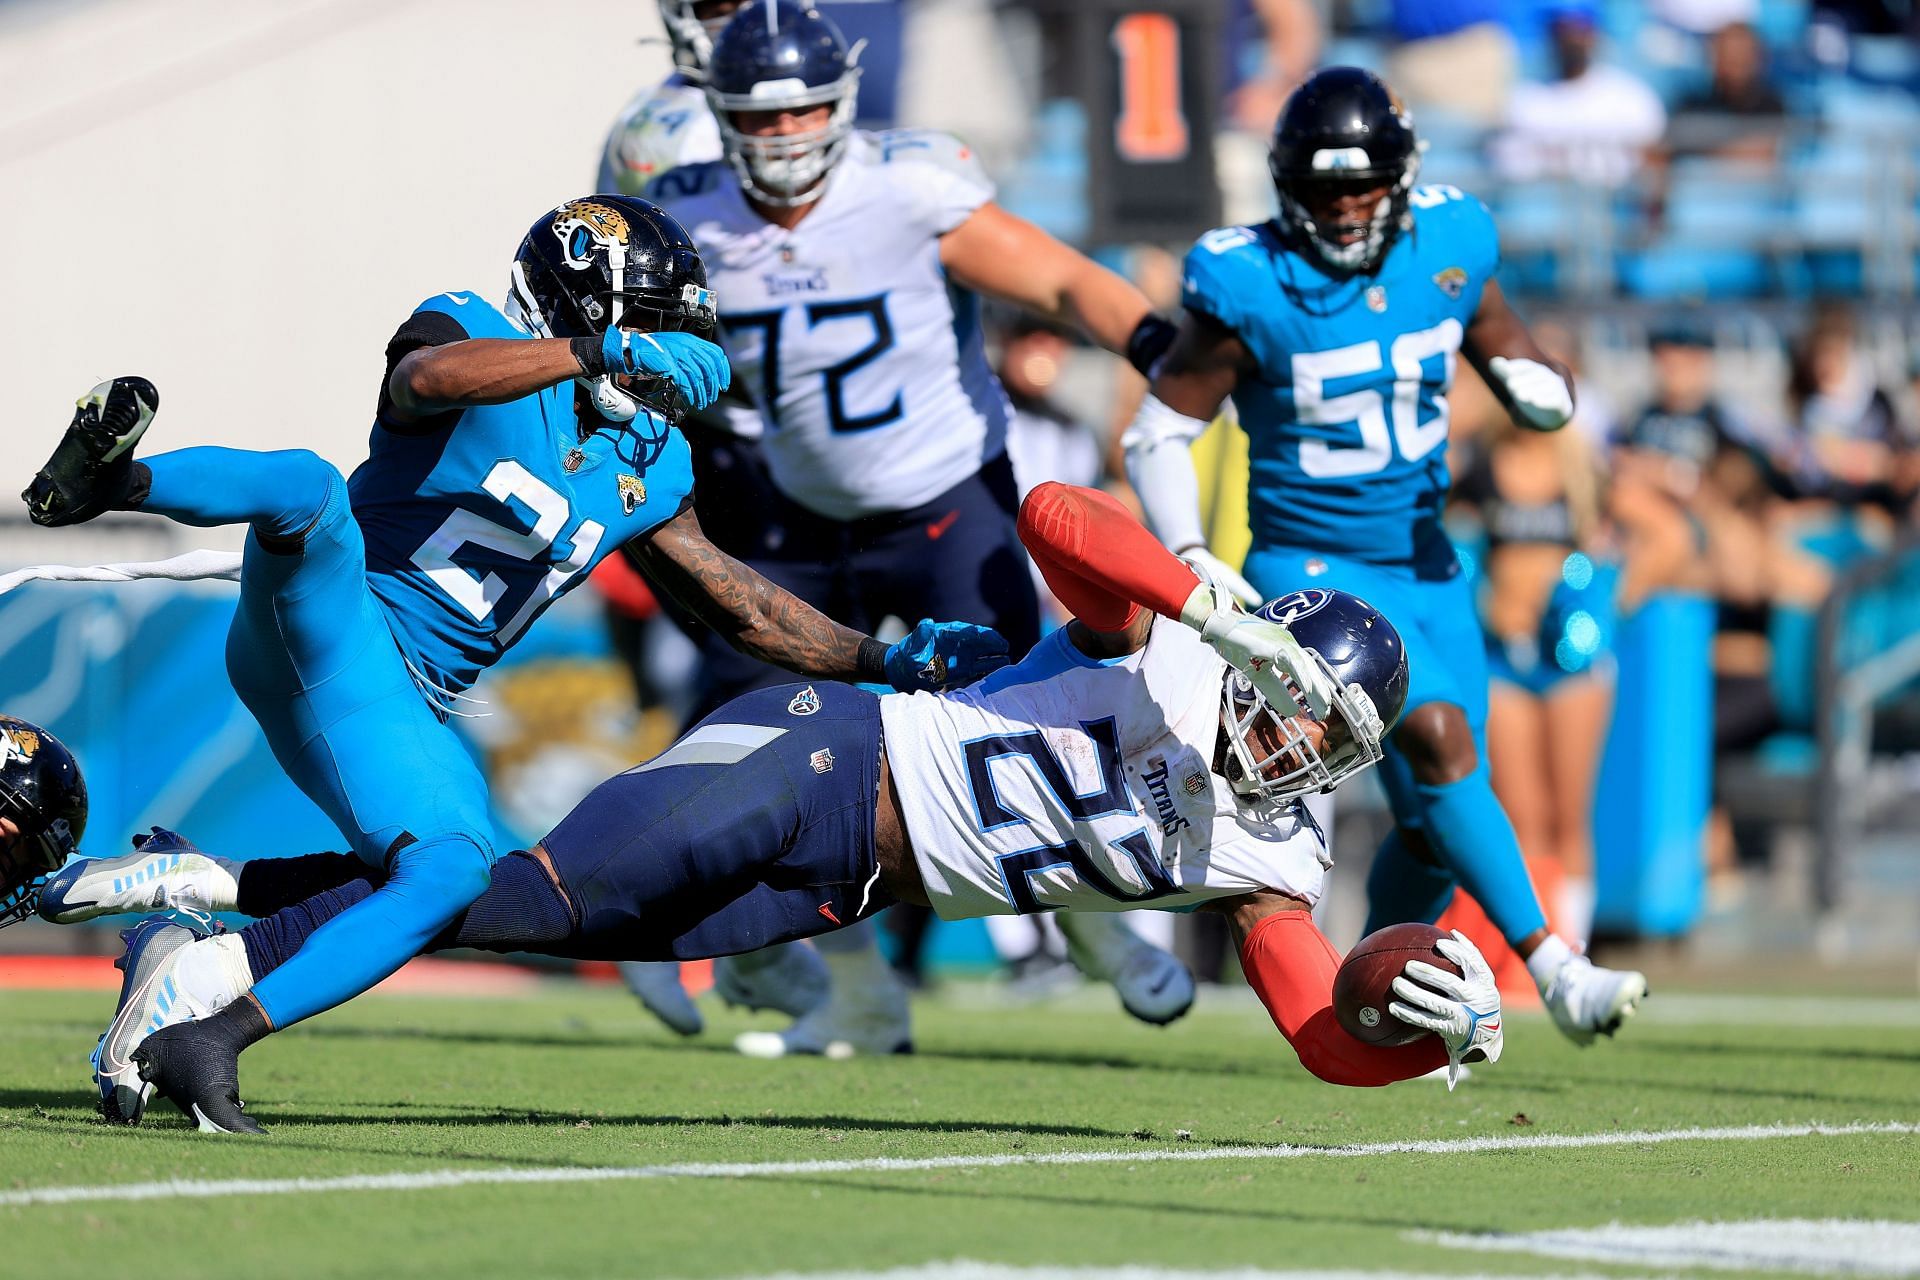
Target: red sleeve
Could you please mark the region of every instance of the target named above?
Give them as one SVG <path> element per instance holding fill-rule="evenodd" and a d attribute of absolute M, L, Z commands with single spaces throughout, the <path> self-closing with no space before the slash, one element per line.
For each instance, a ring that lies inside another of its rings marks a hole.
<path fill-rule="evenodd" d="M 1287 910 L 1265 917 L 1253 928 L 1241 950 L 1242 967 L 1251 986 L 1308 1070 L 1325 1082 L 1351 1086 L 1378 1086 L 1423 1075 L 1447 1064 L 1446 1048 L 1437 1036 L 1427 1035 L 1407 1045 L 1388 1048 L 1370 1045 L 1351 1036 L 1339 1025 L 1332 1007 L 1332 986 L 1341 958 L 1305 910 Z"/>
<path fill-rule="evenodd" d="M 1198 582 L 1192 570 L 1166 549 L 1112 497 L 1100 491 L 1048 481 L 1036 486 L 1021 504 L 1018 533 L 1057 599 L 1085 624 L 1100 632 L 1121 631 L 1136 618 L 1140 607 L 1177 620 Z"/>

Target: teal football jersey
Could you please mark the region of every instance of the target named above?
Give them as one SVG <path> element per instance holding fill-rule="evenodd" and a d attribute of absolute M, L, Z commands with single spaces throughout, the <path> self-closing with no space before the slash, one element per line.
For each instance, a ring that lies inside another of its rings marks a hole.
<path fill-rule="evenodd" d="M 598 427 L 582 441 L 570 381 L 505 404 L 468 407 L 414 435 L 374 425 L 368 457 L 348 480 L 352 509 L 366 539 L 368 586 L 391 613 L 396 637 L 422 677 L 445 690 L 462 690 L 502 655 L 557 597 L 579 585 L 602 558 L 681 511 L 693 490 L 689 448 L 679 432 L 647 412 L 620 427 L 594 419 Z M 527 339 L 527 335 L 476 293 L 446 293 L 423 302 L 414 314 L 438 312 L 473 338 Z"/>
<path fill-rule="evenodd" d="M 1448 394 L 1466 327 L 1498 265 L 1497 235 L 1482 203 L 1450 186 L 1427 186 L 1410 193 L 1414 225 L 1398 237 L 1376 275 L 1333 277 L 1284 244 L 1275 224 L 1223 228 L 1204 235 L 1186 257 L 1183 305 L 1235 331 L 1257 362 L 1257 371 L 1242 374 L 1233 400 L 1250 445 L 1250 521 L 1255 545 L 1327 550 L 1365 561 L 1449 572 L 1454 555 L 1439 522 L 1447 491 Z"/>

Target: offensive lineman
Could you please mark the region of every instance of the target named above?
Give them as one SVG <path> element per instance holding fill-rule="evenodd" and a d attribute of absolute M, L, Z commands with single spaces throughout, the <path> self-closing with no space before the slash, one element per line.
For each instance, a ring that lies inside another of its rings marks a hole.
<path fill-rule="evenodd" d="M 1021 654 L 1038 638 L 1039 606 L 1013 529 L 1017 492 L 1004 444 L 1011 408 L 986 359 L 976 291 L 1077 327 L 1145 372 L 1173 332 L 1134 286 L 995 205 L 992 184 L 966 146 L 948 135 L 907 130 L 870 134 L 852 128 L 860 71 L 834 23 L 793 0 L 758 0 L 740 7 L 716 39 L 700 76 L 725 158 L 706 164 L 681 163 L 646 187 L 647 194 L 682 220 L 701 249 L 722 302 L 721 339 L 764 428 L 759 450 L 774 486 L 735 553 L 773 580 L 849 625 L 876 627 L 885 617 L 962 616 L 995 627 Z M 749 1032 L 741 1047 L 760 1054 L 819 1051 L 823 1039 L 880 1052 L 907 1042 L 907 1003 L 871 950 L 852 937 L 830 939 L 821 949 L 840 974 L 833 1003 L 779 1038 Z M 1077 958 L 1095 976 L 1115 982 L 1130 1013 L 1158 1023 L 1180 1015 L 1191 1001 L 1191 975 L 1115 920 L 1061 917 Z M 709 647 L 707 707 L 781 676 L 766 665 Z M 689 50 L 681 66 L 698 68 L 698 38 L 682 23 Z"/>
<path fill-rule="evenodd" d="M 1329 1008 L 1338 956 L 1310 918 L 1329 861 L 1322 836 L 1297 800 L 1375 764 L 1407 689 L 1407 659 L 1393 626 L 1363 601 L 1337 591 L 1305 590 L 1250 615 L 1164 550 L 1107 495 L 1049 482 L 1034 489 L 1020 512 L 1020 533 L 1055 593 L 1078 616 L 1016 665 L 954 694 L 881 696 L 829 683 L 760 690 L 728 704 L 655 760 L 602 784 L 540 844 L 497 862 L 491 886 L 435 943 L 582 957 L 714 955 L 820 933 L 902 900 L 930 904 L 945 917 L 1184 904 L 1227 914 L 1251 984 L 1311 1072 L 1336 1084 L 1377 1085 L 1501 1054 L 1499 999 L 1488 968 L 1464 937 L 1440 944 L 1466 977 L 1414 963 L 1396 983 L 1394 1014 L 1438 1034 L 1398 1048 L 1369 1047 L 1341 1031 Z M 247 991 L 328 917 L 373 893 L 369 869 L 339 854 L 228 865 L 167 837 L 165 851 L 73 864 L 46 886 L 40 912 L 63 923 L 145 905 L 158 890 L 177 908 L 269 910 L 276 892 L 290 905 L 232 937 L 207 938 L 161 920 L 138 926 L 151 943 L 129 958 L 121 1014 L 141 1076 L 210 1130 L 260 1132 L 238 1105 L 237 1058 L 252 1018 Z M 129 867 L 165 864 L 133 891 Z M 330 873 L 337 888 L 298 902 Z M 244 953 L 236 966 L 210 956 L 215 948 Z"/>
<path fill-rule="evenodd" d="M 1527 965 L 1561 1031 L 1580 1044 L 1616 1030 L 1647 992 L 1642 974 L 1598 968 L 1548 929 L 1512 829 L 1489 784 L 1483 740 L 1488 695 L 1484 651 L 1472 598 L 1440 519 L 1447 492 L 1448 391 L 1462 350 L 1522 426 L 1556 431 L 1572 416 L 1572 384 L 1539 348 L 1497 286 L 1498 240 L 1485 206 L 1451 186 L 1414 187 L 1420 149 L 1409 118 L 1379 78 L 1354 67 L 1321 69 L 1291 96 L 1277 123 L 1269 156 L 1281 214 L 1260 226 L 1220 228 L 1202 237 L 1186 259 L 1181 328 L 1125 438 L 1128 471 L 1154 530 L 1167 545 L 1231 574 L 1204 551 L 1190 445 L 1231 395 L 1250 439 L 1252 544 L 1238 588 L 1249 600 L 1315 586 L 1352 591 L 1377 604 L 1406 637 L 1412 678 L 1405 717 L 1390 740 L 1381 773 L 1397 822 L 1369 874 L 1370 931 L 1389 922 L 1437 919 L 1458 883 L 1475 897 Z"/>

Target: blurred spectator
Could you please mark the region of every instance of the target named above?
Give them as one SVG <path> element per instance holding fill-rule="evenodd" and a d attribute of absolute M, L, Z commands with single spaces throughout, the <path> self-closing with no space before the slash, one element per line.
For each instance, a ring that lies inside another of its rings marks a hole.
<path fill-rule="evenodd" d="M 1399 42 L 1387 59 L 1384 78 L 1407 102 L 1417 117 L 1431 107 L 1468 123 L 1492 129 L 1505 119 L 1516 76 L 1517 54 L 1514 39 L 1503 23 L 1503 0 L 1392 0 L 1390 25 Z"/>
<path fill-rule="evenodd" d="M 1658 141 L 1665 127 L 1665 110 L 1650 86 L 1622 68 L 1594 61 L 1599 37 L 1596 12 L 1589 4 L 1556 4 L 1547 11 L 1557 78 L 1547 83 L 1523 82 L 1513 93 L 1507 129 L 1495 142 L 1492 155 L 1503 176 L 1517 180 L 1563 177 L 1607 187 L 1621 186 L 1633 176 L 1648 148 Z"/>
<path fill-rule="evenodd" d="M 1859 348 L 1851 315 L 1841 308 L 1821 309 L 1796 349 L 1787 393 L 1795 435 L 1795 480 L 1806 496 L 1827 498 L 1849 505 L 1866 503 L 1903 511 L 1914 493 L 1914 442 L 1885 391 L 1879 386 L 1870 362 Z"/>
<path fill-rule="evenodd" d="M 1649 340 L 1653 388 L 1650 401 L 1619 437 L 1616 444 L 1639 455 L 1638 466 L 1659 473 L 1657 479 L 1663 489 L 1683 501 L 1691 502 L 1704 479 L 1712 472 L 1727 480 L 1736 458 L 1762 489 L 1779 487 L 1766 444 L 1715 395 L 1715 360 L 1712 336 L 1703 323 L 1682 318 L 1655 330 Z M 1740 483 L 1742 491 L 1753 485 Z"/>
<path fill-rule="evenodd" d="M 1707 36 L 1729 25 L 1750 23 L 1758 16 L 1759 6 L 1756 0 L 1648 0 L 1648 15 L 1695 36 Z"/>
<path fill-rule="evenodd" d="M 1253 21 L 1229 24 L 1230 37 L 1251 45 L 1249 26 L 1257 28 L 1260 50 L 1258 59 L 1232 91 L 1227 106 L 1227 118 L 1233 126 L 1264 139 L 1270 133 L 1287 96 L 1319 62 L 1323 36 L 1319 12 L 1309 0 L 1240 0 L 1234 5 Z M 1245 65 L 1244 49 L 1229 50 L 1230 61 Z"/>
<path fill-rule="evenodd" d="M 1668 136 L 1668 150 L 1677 155 L 1706 154 L 1721 158 L 1771 163 L 1778 158 L 1786 109 L 1783 99 L 1768 78 L 1765 47 L 1753 27 L 1736 21 L 1715 31 L 1707 43 L 1711 77 L 1709 86 L 1684 98 L 1677 106 Z"/>

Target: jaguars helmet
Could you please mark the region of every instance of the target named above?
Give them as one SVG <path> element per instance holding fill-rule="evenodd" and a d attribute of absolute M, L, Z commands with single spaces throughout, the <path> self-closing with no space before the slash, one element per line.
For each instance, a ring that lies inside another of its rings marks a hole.
<path fill-rule="evenodd" d="M 1230 667 L 1224 679 L 1222 725 L 1228 742 L 1227 777 L 1237 794 L 1250 802 L 1275 803 L 1334 788 L 1339 782 L 1374 765 L 1382 758 L 1384 737 L 1399 718 L 1407 697 L 1409 670 L 1403 642 L 1393 624 L 1362 599 L 1341 591 L 1314 587 L 1271 600 L 1255 611 L 1255 616 L 1286 626 L 1324 676 L 1331 693 L 1326 733 L 1317 747 L 1293 718 L 1274 709 L 1250 681 Z M 1278 747 L 1265 751 L 1252 740 L 1264 722 L 1278 728 Z"/>
<path fill-rule="evenodd" d="M 681 224 L 658 206 L 638 197 L 604 194 L 567 202 L 538 219 L 519 246 L 511 268 L 507 317 L 535 337 L 573 338 L 600 334 L 613 326 L 646 331 L 688 331 L 711 340 L 716 324 L 715 303 L 700 254 Z M 643 404 L 676 421 L 685 408 L 671 381 L 665 377 L 639 380 L 584 376 L 578 379 L 601 415 L 616 424 L 632 420 Z"/>
<path fill-rule="evenodd" d="M 704 81 L 714 42 L 726 25 L 737 4 L 722 4 L 720 0 L 658 0 L 660 14 L 677 70 L 688 83 L 698 84 Z M 702 18 L 699 13 L 703 3 L 709 10 L 724 9 L 713 16 Z"/>
<path fill-rule="evenodd" d="M 1363 274 L 1377 268 L 1398 236 L 1412 225 L 1409 201 L 1424 147 L 1415 134 L 1411 117 L 1379 77 L 1358 67 L 1336 66 L 1317 71 L 1292 93 L 1282 109 L 1270 144 L 1269 168 L 1279 199 L 1279 221 L 1288 238 L 1335 275 Z M 1340 228 L 1320 225 L 1312 211 L 1332 197 L 1383 188 L 1388 192 L 1368 217 L 1361 237 L 1344 244 Z"/>
<path fill-rule="evenodd" d="M 789 207 L 811 203 L 824 193 L 826 176 L 844 153 L 854 122 L 858 94 L 860 45 L 850 48 L 837 26 L 810 7 L 790 0 L 754 0 L 737 11 L 713 47 L 705 88 L 721 134 L 724 153 L 747 193 L 766 204 Z M 794 110 L 831 104 L 829 121 L 819 128 L 782 136 L 754 136 L 743 133 L 732 118 L 734 112 Z"/>
<path fill-rule="evenodd" d="M 47 878 L 72 855 L 85 829 L 88 815 L 87 789 L 79 766 L 70 750 L 47 730 L 23 720 L 0 714 L 0 814 L 18 829 L 13 837 L 0 840 L 0 928 L 31 916 Z"/>

